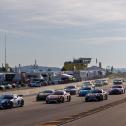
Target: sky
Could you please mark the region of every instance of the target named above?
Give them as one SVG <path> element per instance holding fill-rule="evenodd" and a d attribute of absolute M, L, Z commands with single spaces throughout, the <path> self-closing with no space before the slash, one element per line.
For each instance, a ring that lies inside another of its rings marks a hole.
<path fill-rule="evenodd" d="M 11 66 L 16 66 L 20 63 L 22 66 L 34 64 L 35 58 L 38 65 L 43 66 L 62 67 L 65 61 L 71 61 L 75 58 L 83 57 L 88 58 L 92 58 L 92 65 L 95 65 L 95 59 L 97 58 L 99 62 L 102 62 L 103 67 L 111 66 L 118 67 L 126 67 L 126 61 L 125 57 L 126 51 L 126 0 L 0 0 L 0 64 L 4 63 L 5 57 L 4 48 L 5 50 L 5 33 L 6 35 L 7 62 Z"/>

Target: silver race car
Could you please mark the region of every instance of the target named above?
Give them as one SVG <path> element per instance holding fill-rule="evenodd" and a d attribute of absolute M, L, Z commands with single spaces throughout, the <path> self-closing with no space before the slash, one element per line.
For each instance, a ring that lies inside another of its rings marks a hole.
<path fill-rule="evenodd" d="M 115 85 L 111 87 L 109 91 L 110 96 L 111 95 L 116 94 L 114 95 L 119 94 L 124 94 L 125 92 L 125 88 L 121 85 Z"/>
<path fill-rule="evenodd" d="M 58 90 L 56 91 L 52 94 L 47 96 L 46 98 L 46 102 L 47 104 L 52 102 L 61 103 L 66 102 L 64 101 L 70 102 L 71 100 L 71 95 L 65 91 L 63 90 Z"/>

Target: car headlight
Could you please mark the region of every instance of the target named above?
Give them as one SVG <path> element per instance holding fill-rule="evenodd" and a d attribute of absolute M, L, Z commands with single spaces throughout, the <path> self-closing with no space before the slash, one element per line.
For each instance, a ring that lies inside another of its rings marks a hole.
<path fill-rule="evenodd" d="M 96 94 L 96 96 L 102 96 L 100 94 Z"/>
<path fill-rule="evenodd" d="M 86 96 L 90 96 L 90 94 L 86 94 Z"/>
<path fill-rule="evenodd" d="M 63 97 L 59 96 L 58 95 L 58 99 L 61 99 Z"/>

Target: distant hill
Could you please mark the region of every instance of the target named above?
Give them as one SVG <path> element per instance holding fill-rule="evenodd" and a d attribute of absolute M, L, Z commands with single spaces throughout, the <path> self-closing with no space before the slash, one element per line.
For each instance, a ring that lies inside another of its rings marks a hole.
<path fill-rule="evenodd" d="M 39 66 L 30 65 L 26 66 L 21 66 L 19 70 L 19 68 L 13 68 L 14 70 L 19 71 L 20 70 L 22 72 L 31 72 L 36 71 L 37 72 L 41 72 L 54 71 L 54 72 L 61 71 L 61 68 L 55 67 L 51 67 Z"/>
<path fill-rule="evenodd" d="M 126 68 L 114 68 L 114 69 L 115 72 L 119 72 L 126 73 Z"/>

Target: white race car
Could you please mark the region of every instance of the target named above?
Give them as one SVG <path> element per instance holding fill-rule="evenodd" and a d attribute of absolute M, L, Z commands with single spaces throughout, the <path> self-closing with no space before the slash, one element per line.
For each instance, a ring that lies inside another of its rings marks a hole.
<path fill-rule="evenodd" d="M 0 96 L 0 108 L 3 109 L 17 107 L 22 107 L 24 104 L 24 100 L 22 96 L 21 95 L 13 94 L 4 94 Z"/>

